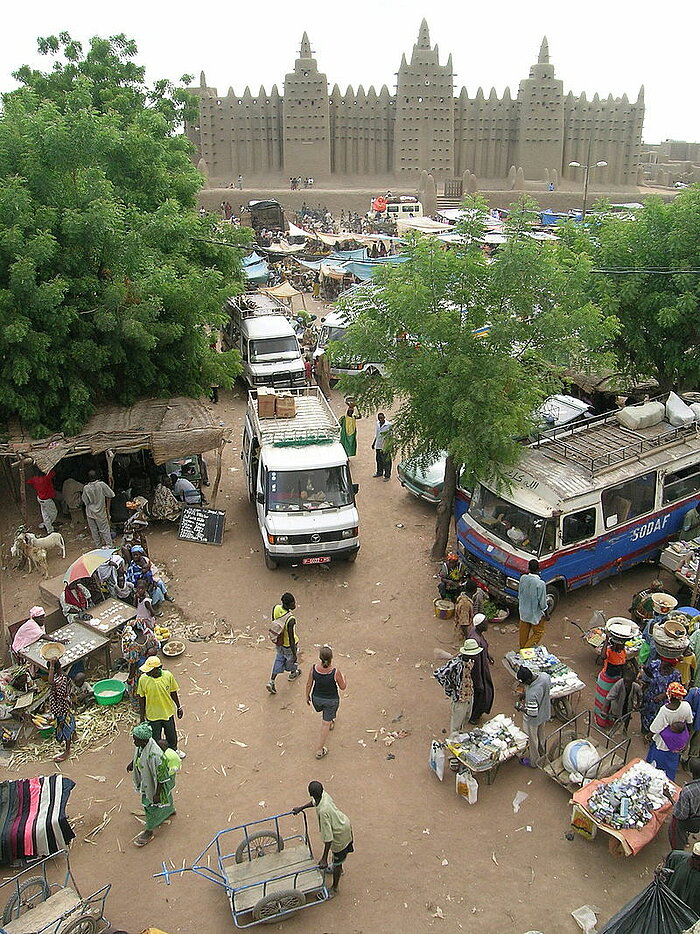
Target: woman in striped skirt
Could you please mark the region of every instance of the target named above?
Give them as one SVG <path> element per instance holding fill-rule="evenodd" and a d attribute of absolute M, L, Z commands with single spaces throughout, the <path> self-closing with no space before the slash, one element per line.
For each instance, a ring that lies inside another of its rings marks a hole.
<path fill-rule="evenodd" d="M 595 696 L 595 720 L 598 727 L 602 729 L 608 729 L 612 726 L 614 721 L 610 714 L 610 703 L 608 699 L 608 695 L 612 687 L 622 676 L 626 661 L 625 638 L 608 633 L 608 642 L 605 650 L 603 666 L 597 678 Z"/>

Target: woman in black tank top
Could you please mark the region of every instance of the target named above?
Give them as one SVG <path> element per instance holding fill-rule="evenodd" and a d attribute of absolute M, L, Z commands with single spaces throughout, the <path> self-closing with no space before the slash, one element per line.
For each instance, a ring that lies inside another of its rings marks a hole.
<path fill-rule="evenodd" d="M 319 661 L 312 668 L 308 676 L 306 690 L 308 704 L 313 704 L 314 709 L 322 714 L 323 719 L 319 747 L 316 753 L 316 758 L 321 759 L 327 755 L 328 750 L 325 744 L 328 738 L 329 731 L 334 728 L 337 713 L 340 701 L 339 689 L 344 691 L 347 685 L 343 674 L 332 663 L 332 649 L 325 644 L 321 649 L 319 655 Z"/>

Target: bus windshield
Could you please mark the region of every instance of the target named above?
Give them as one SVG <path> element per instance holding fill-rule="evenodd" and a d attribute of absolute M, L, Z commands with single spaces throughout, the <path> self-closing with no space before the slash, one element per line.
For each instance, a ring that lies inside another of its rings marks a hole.
<path fill-rule="evenodd" d="M 347 465 L 309 470 L 269 471 L 267 478 L 267 494 L 268 510 L 275 512 L 289 512 L 312 511 L 342 507 L 352 505 L 354 494 Z"/>
<path fill-rule="evenodd" d="M 506 500 L 479 484 L 474 492 L 468 512 L 469 516 L 479 525 L 498 538 L 534 555 L 549 554 L 555 550 L 556 532 L 556 520 L 552 518 L 546 519 L 523 509 Z"/>
<path fill-rule="evenodd" d="M 331 341 L 337 341 L 341 340 L 345 337 L 347 329 L 345 326 L 332 326 L 326 325 L 322 327 L 319 338 L 319 346 L 326 348 Z"/>

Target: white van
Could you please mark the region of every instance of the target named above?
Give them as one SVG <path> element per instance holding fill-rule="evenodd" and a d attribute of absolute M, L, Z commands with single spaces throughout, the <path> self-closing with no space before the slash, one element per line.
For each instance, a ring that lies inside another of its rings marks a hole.
<path fill-rule="evenodd" d="M 265 386 L 273 388 L 303 387 L 305 383 L 304 363 L 295 330 L 290 320 L 287 306 L 275 298 L 257 292 L 234 297 L 228 300 L 226 308 L 230 316 L 229 325 L 225 330 L 225 336 L 228 346 L 237 348 L 241 355 L 243 367 L 243 377 L 250 387 Z"/>
<path fill-rule="evenodd" d="M 347 454 L 340 442 L 340 427 L 334 414 L 318 387 L 292 390 L 297 413 L 291 418 L 260 417 L 256 390 L 249 393 L 241 453 L 246 475 L 248 497 L 255 505 L 259 529 L 263 542 L 266 566 L 273 570 L 279 563 L 322 564 L 341 559 L 354 562 L 359 550 L 359 518 L 355 500 L 358 486 L 352 482 Z"/>

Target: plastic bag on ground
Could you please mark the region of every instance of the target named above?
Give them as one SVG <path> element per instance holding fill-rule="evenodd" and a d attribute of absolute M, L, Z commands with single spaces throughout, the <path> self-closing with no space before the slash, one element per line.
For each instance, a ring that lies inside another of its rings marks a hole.
<path fill-rule="evenodd" d="M 478 780 L 468 771 L 456 774 L 456 793 L 460 796 L 466 799 L 469 804 L 476 804 L 478 799 Z"/>
<path fill-rule="evenodd" d="M 690 927 L 698 920 L 698 916 L 667 887 L 657 874 L 653 881 L 641 892 L 630 901 L 600 930 L 598 934 L 664 934 L 678 934 Z"/>
<path fill-rule="evenodd" d="M 571 915 L 585 934 L 595 934 L 595 929 L 597 922 L 596 912 L 599 910 L 589 905 L 585 905 L 571 912 Z"/>
<path fill-rule="evenodd" d="M 440 743 L 432 740 L 431 745 L 429 759 L 429 766 L 439 779 L 442 782 L 444 777 L 445 755 L 444 746 Z"/>

